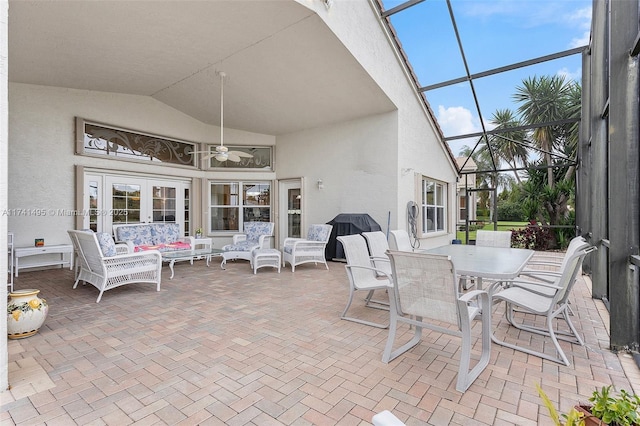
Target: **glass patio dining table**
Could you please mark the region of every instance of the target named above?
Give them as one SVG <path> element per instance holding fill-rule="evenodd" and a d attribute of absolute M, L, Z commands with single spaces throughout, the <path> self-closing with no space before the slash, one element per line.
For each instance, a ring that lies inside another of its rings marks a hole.
<path fill-rule="evenodd" d="M 431 249 L 421 250 L 421 252 L 432 254 L 441 254 L 450 256 L 453 263 L 458 274 L 477 278 L 477 288 L 482 290 L 482 279 L 487 279 L 493 281 L 508 281 L 517 278 L 525 267 L 535 252 L 529 249 L 509 248 L 489 247 L 470 245 L 452 244 Z"/>

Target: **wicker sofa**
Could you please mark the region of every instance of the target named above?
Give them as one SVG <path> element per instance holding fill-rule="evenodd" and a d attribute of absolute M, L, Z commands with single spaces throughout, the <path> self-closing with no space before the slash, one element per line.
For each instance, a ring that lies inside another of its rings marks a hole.
<path fill-rule="evenodd" d="M 123 224 L 113 225 L 113 234 L 116 243 L 126 243 L 129 247 L 130 252 L 137 252 L 149 250 L 167 251 L 182 250 L 188 250 L 195 246 L 195 241 L 194 237 L 186 237 L 181 234 L 179 224 L 175 223 L 140 223 L 136 224 Z"/>

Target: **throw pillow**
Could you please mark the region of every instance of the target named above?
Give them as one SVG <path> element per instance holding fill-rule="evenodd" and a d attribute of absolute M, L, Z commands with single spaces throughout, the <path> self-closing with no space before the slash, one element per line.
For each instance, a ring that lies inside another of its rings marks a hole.
<path fill-rule="evenodd" d="M 117 254 L 115 243 L 113 238 L 110 233 L 103 232 L 96 234 L 100 248 L 104 257 L 109 257 L 116 256 Z"/>

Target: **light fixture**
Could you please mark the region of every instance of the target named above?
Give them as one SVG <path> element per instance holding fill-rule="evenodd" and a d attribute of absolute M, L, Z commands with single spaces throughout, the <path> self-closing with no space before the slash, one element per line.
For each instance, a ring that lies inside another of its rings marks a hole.
<path fill-rule="evenodd" d="M 320 190 L 324 189 L 324 185 L 322 180 L 320 179 L 318 179 L 317 184 L 317 188 Z"/>

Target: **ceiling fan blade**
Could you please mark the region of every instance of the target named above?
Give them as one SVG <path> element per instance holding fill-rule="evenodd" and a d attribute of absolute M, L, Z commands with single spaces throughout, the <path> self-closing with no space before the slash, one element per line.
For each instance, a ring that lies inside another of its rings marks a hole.
<path fill-rule="evenodd" d="M 253 156 L 254 155 L 245 152 L 239 151 L 229 151 L 229 154 L 231 154 L 235 155 L 239 157 L 252 158 Z"/>
<path fill-rule="evenodd" d="M 209 153 L 208 155 L 204 155 L 201 159 L 201 161 L 206 161 L 216 156 L 218 154 L 216 153 L 212 153 L 214 154 Z"/>
<path fill-rule="evenodd" d="M 241 160 L 241 158 L 234 152 L 229 152 L 228 155 L 228 159 L 231 161 L 236 162 L 240 162 Z"/>

